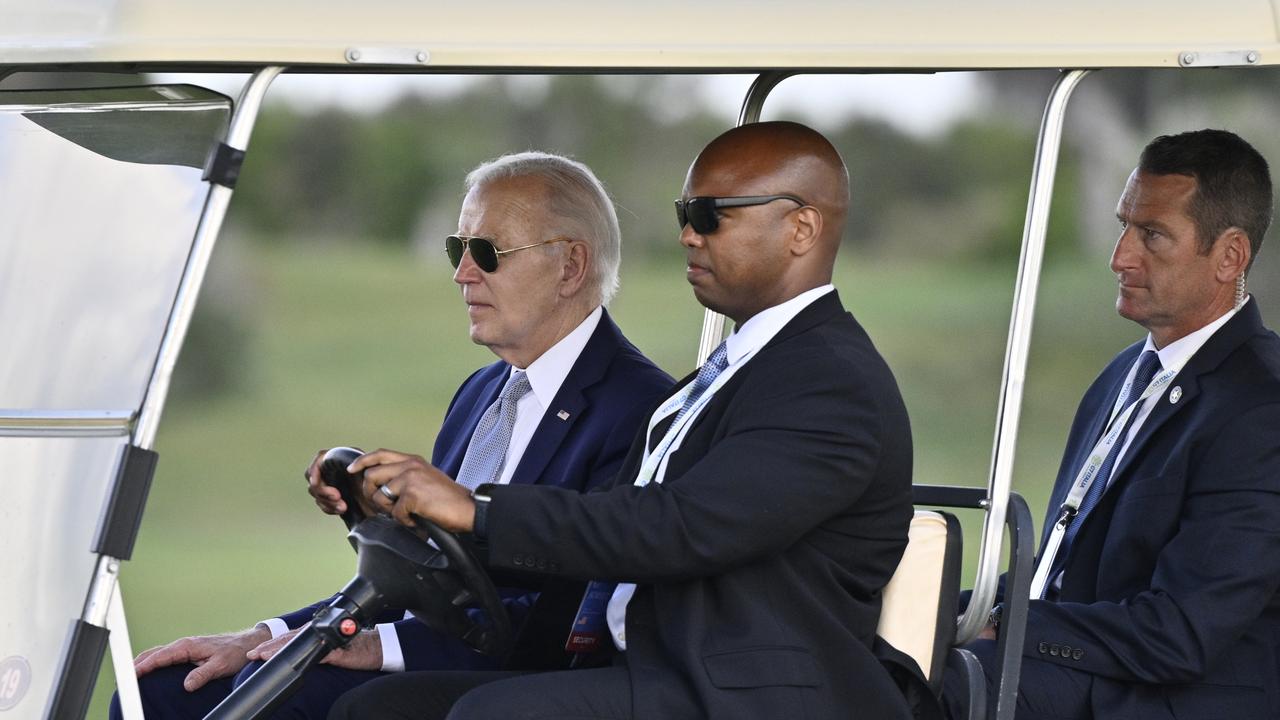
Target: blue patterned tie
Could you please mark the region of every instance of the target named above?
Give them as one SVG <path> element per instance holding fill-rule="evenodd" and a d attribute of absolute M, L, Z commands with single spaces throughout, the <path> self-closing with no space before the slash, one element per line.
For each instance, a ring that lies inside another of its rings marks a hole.
<path fill-rule="evenodd" d="M 516 370 L 508 380 L 497 399 L 486 410 L 473 433 L 457 477 L 458 483 L 472 490 L 482 484 L 496 482 L 502 469 L 516 419 L 517 402 L 532 389 L 524 371 Z"/>
<path fill-rule="evenodd" d="M 1076 515 L 1064 534 L 1062 543 L 1055 558 L 1054 568 L 1048 577 L 1055 578 L 1061 572 L 1074 540 L 1089 513 L 1097 506 L 1109 483 L 1111 473 L 1132 426 L 1140 411 L 1136 409 L 1129 417 L 1104 460 L 1081 502 Z M 1128 393 L 1121 403 L 1117 416 L 1139 399 L 1161 367 L 1158 354 L 1153 350 L 1146 350 L 1138 360 L 1136 372 Z"/>
<path fill-rule="evenodd" d="M 676 426 L 680 420 L 706 391 L 715 380 L 727 368 L 727 339 L 718 345 L 699 370 L 697 375 L 690 385 L 688 394 L 681 408 L 675 417 L 671 427 Z"/>

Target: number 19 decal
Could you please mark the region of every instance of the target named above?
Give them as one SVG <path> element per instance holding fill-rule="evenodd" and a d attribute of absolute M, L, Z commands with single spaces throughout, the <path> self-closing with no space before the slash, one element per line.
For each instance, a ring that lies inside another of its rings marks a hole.
<path fill-rule="evenodd" d="M 5 711 L 15 707 L 25 694 L 30 682 L 31 673 L 29 664 L 24 658 L 17 656 L 12 656 L 0 661 L 0 711 Z"/>

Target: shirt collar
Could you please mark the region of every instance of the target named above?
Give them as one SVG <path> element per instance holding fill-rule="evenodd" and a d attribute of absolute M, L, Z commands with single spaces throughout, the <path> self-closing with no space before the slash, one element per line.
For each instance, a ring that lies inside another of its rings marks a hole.
<path fill-rule="evenodd" d="M 1216 320 L 1168 345 L 1162 349 L 1156 349 L 1152 337 L 1148 334 L 1143 350 L 1155 350 L 1159 357 L 1162 368 L 1181 368 L 1207 342 L 1209 338 L 1238 312 L 1251 299 L 1250 295 L 1240 306 L 1234 307 Z"/>
<path fill-rule="evenodd" d="M 601 307 L 597 306 L 576 328 L 537 358 L 525 368 L 530 384 L 532 392 L 542 407 L 549 407 L 571 369 L 600 322 L 603 312 Z M 512 367 L 510 373 L 514 373 L 517 369 Z"/>
<path fill-rule="evenodd" d="M 733 367 L 751 353 L 763 347 L 788 323 L 805 308 L 824 295 L 834 290 L 834 285 L 826 284 L 802 293 L 780 304 L 759 312 L 744 323 L 728 338 L 726 346 L 726 357 L 728 366 Z"/>

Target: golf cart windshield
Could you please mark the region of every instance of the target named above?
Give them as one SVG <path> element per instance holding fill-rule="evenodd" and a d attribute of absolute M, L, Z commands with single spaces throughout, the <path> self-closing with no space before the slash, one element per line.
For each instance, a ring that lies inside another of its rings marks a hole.
<path fill-rule="evenodd" d="M 0 533 L 6 590 L 0 594 L 0 623 L 7 693 L 0 696 L 0 712 L 27 696 L 42 697 L 50 692 L 60 660 L 95 577 L 96 549 L 122 536 L 103 519 L 103 508 L 145 396 L 208 189 L 199 168 L 226 124 L 231 104 L 225 97 L 190 86 L 81 91 L 0 92 L 0 236 L 0 331 L 6 350 L 0 353 L 0 452 L 6 463 L 4 500 L 0 505 Z"/>

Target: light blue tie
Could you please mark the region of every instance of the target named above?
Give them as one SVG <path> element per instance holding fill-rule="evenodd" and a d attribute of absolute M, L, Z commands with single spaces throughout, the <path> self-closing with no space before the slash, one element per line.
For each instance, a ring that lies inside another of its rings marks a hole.
<path fill-rule="evenodd" d="M 482 484 L 496 482 L 503 467 L 516 419 L 516 412 L 518 401 L 532 389 L 525 371 L 516 370 L 508 380 L 497 399 L 486 410 L 473 433 L 457 477 L 458 483 L 472 490 Z"/>
<path fill-rule="evenodd" d="M 1055 578 L 1060 573 L 1068 557 L 1072 544 L 1087 516 L 1099 503 L 1109 483 L 1111 473 L 1139 412 L 1137 408 L 1129 417 L 1104 460 L 1081 502 L 1076 515 L 1064 533 L 1062 543 L 1055 558 L 1054 569 L 1048 577 Z M 1117 411 L 1117 416 L 1139 399 L 1161 367 L 1158 354 L 1153 350 L 1146 350 L 1139 359 L 1136 371 L 1128 392 Z"/>

